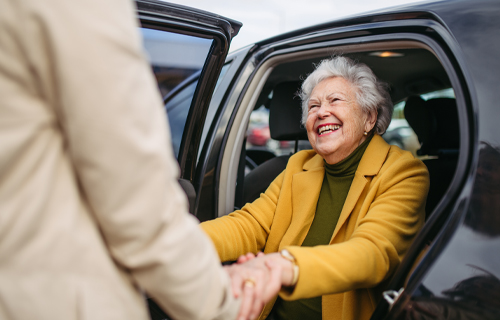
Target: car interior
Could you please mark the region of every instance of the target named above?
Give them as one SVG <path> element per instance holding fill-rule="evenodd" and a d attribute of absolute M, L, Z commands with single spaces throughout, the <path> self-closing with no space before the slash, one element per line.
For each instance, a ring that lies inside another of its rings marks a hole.
<path fill-rule="evenodd" d="M 257 71 L 242 101 L 242 107 L 235 118 L 235 122 L 229 135 L 236 147 L 231 150 L 226 149 L 223 159 L 235 159 L 239 156 L 246 161 L 236 162 L 241 168 L 231 168 L 230 164 L 223 160 L 223 172 L 228 181 L 234 180 L 237 186 L 233 202 L 229 192 L 220 192 L 223 201 L 219 201 L 219 213 L 227 213 L 256 199 L 285 167 L 289 157 L 299 149 L 308 148 L 306 131 L 300 124 L 301 112 L 299 99 L 296 94 L 299 90 L 302 81 L 321 60 L 338 53 L 367 64 L 378 77 L 389 84 L 391 97 L 395 106 L 393 120 L 402 121 L 407 125 L 406 130 L 418 144 L 416 148 L 403 143 L 402 147 L 411 151 L 427 165 L 430 175 L 430 189 L 426 209 L 427 217 L 431 215 L 450 185 L 457 167 L 460 139 L 458 115 L 454 94 L 449 77 L 437 56 L 425 44 L 408 41 L 399 41 L 368 44 L 333 49 L 324 48 L 278 55 L 263 62 Z M 276 140 L 281 144 L 286 140 L 294 147 L 283 150 L 251 146 L 246 140 L 247 128 L 252 112 L 265 109 L 269 112 L 268 124 L 271 140 Z M 234 203 L 234 207 L 230 205 L 223 207 L 229 203 Z"/>

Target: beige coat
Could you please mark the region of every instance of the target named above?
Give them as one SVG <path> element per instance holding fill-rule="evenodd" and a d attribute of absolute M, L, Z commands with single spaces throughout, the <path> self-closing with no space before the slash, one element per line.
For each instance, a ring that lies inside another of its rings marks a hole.
<path fill-rule="evenodd" d="M 170 139 L 161 100 L 149 66 L 144 58 L 132 1 L 108 0 L 69 1 L 65 0 L 2 0 L 0 6 L 0 319 L 76 319 L 101 320 L 148 319 L 142 289 L 153 297 L 176 319 L 234 319 L 238 306 L 229 289 L 229 279 L 221 267 L 213 246 L 187 211 L 187 201 L 177 181 L 179 171 L 170 146 Z"/>
<path fill-rule="evenodd" d="M 361 320 L 370 318 L 386 281 L 392 276 L 424 221 L 424 208 L 429 185 L 427 167 L 408 152 L 387 144 L 380 136 L 375 135 L 366 150 L 360 162 L 329 245 L 310 247 L 300 247 L 313 221 L 325 171 L 323 158 L 312 151 L 302 151 L 291 157 L 284 172 L 279 175 L 260 198 L 228 216 L 201 224 L 214 242 L 222 260 L 234 260 L 243 253 L 261 251 L 268 253 L 287 248 L 297 260 L 300 269 L 298 281 L 293 292 L 281 291 L 281 297 L 291 300 L 322 296 L 323 319 Z M 265 318 L 273 306 L 271 301 L 264 310 L 260 318 Z"/>

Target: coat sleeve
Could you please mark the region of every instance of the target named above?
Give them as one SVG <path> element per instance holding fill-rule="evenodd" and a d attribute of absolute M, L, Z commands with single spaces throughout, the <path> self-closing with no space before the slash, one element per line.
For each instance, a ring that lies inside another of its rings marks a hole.
<path fill-rule="evenodd" d="M 392 275 L 424 222 L 425 216 L 424 208 L 429 185 L 429 181 L 427 169 L 423 163 L 409 155 L 401 157 L 381 173 L 377 180 L 372 182 L 375 186 L 368 191 L 374 194 L 366 197 L 372 199 L 369 203 L 357 204 L 367 208 L 366 214 L 358 218 L 357 225 L 353 233 L 345 242 L 329 245 L 310 247 L 301 247 L 291 246 L 286 248 L 296 257 L 300 270 L 299 279 L 293 292 L 283 291 L 279 294 L 286 300 L 292 300 L 344 292 L 361 288 L 370 288 L 375 286 Z"/>
<path fill-rule="evenodd" d="M 168 128 L 162 103 L 151 69 L 144 56 L 132 1 L 114 0 L 102 1 L 98 0 L 76 1 L 53 0 L 37 1 L 25 0 L 30 3 L 28 15 L 34 17 L 24 27 L 30 41 L 28 53 L 34 77 L 38 77 L 39 90 L 55 109 L 57 126 L 63 133 L 66 151 L 71 160 L 81 189 L 82 199 L 91 210 L 112 258 L 122 268 L 128 271 L 136 283 L 158 302 L 175 319 L 230 319 L 236 316 L 239 302 L 233 299 L 228 276 L 221 267 L 216 253 L 210 241 L 199 227 L 196 220 L 188 214 L 186 198 L 177 181 L 179 170 L 172 152 Z"/>
<path fill-rule="evenodd" d="M 221 261 L 234 261 L 241 255 L 251 252 L 256 253 L 263 250 L 265 246 L 269 235 L 282 185 L 285 174 L 284 170 L 271 184 L 265 192 L 257 199 L 253 203 L 248 203 L 241 209 L 222 217 L 201 223 L 201 226 L 212 240 L 219 254 Z"/>

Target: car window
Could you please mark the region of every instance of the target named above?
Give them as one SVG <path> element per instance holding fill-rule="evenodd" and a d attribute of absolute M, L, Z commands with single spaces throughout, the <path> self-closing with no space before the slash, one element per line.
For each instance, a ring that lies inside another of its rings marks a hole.
<path fill-rule="evenodd" d="M 146 28 L 139 28 L 144 40 L 144 48 L 156 78 L 160 92 L 165 101 L 165 108 L 168 116 L 174 153 L 177 158 L 179 153 L 185 126 L 194 94 L 198 83 L 198 77 L 196 76 L 204 66 L 208 54 L 212 45 L 213 40 L 200 38 L 192 36 L 165 31 Z"/>
<path fill-rule="evenodd" d="M 183 134 L 189 110 L 198 82 L 198 78 L 195 78 L 190 82 L 181 90 L 172 96 L 165 104 L 165 109 L 167 113 L 170 126 L 172 145 L 174 150 L 174 154 L 178 156 L 182 139 L 182 134 Z"/>
<path fill-rule="evenodd" d="M 247 154 L 251 158 L 257 151 L 260 157 L 265 152 L 269 157 L 262 158 L 266 160 L 271 157 L 292 154 L 294 151 L 295 141 L 279 141 L 275 140 L 270 137 L 269 122 L 269 110 L 265 105 L 261 105 L 252 111 L 248 125 L 246 145 Z M 394 113 L 390 124 L 386 132 L 383 137 L 388 143 L 409 151 L 416 156 L 420 146 L 417 136 L 406 120 L 404 114 L 406 99 L 394 105 Z M 452 88 L 434 91 L 420 95 L 423 100 L 442 98 L 456 98 Z M 299 141 L 299 150 L 310 149 L 311 147 L 309 141 Z M 254 165 L 259 165 L 261 160 L 251 159 L 256 160 Z M 251 170 L 247 167 L 245 171 L 248 174 Z M 269 95 L 269 99 L 272 100 L 272 91 Z"/>
<path fill-rule="evenodd" d="M 262 105 L 253 110 L 250 116 L 250 120 L 248 125 L 246 145 L 247 151 L 260 150 L 268 151 L 277 156 L 293 153 L 295 141 L 280 141 L 274 140 L 270 137 L 269 124 L 269 109 Z M 416 156 L 420 146 L 417 136 L 406 120 L 404 114 L 405 100 L 395 104 L 393 116 L 390 124 L 386 132 L 383 137 L 389 144 L 398 146 L 402 149 L 410 151 Z M 452 88 L 435 91 L 420 95 L 421 98 L 426 101 L 431 99 L 442 98 L 455 98 L 454 92 Z M 299 141 L 299 150 L 310 149 L 311 147 L 308 141 Z M 272 98 L 272 92 L 269 97 Z"/>
<path fill-rule="evenodd" d="M 255 164 L 251 165 L 259 165 L 264 161 L 276 156 L 289 155 L 294 154 L 295 145 L 295 141 L 293 140 L 280 141 L 272 139 L 271 136 L 269 126 L 269 109 L 263 104 L 254 109 L 250 115 L 246 136 L 246 154 Z M 298 146 L 298 150 L 313 149 L 308 141 L 304 140 L 300 140 Z M 245 172 L 248 173 L 251 171 L 247 166 Z M 269 100 L 272 100 L 272 91 L 269 95 Z M 259 155 L 254 159 L 254 155 Z"/>
<path fill-rule="evenodd" d="M 420 144 L 418 140 L 417 136 L 406 120 L 404 114 L 404 110 L 406 103 L 406 99 L 399 102 L 394 105 L 394 110 L 391 122 L 384 135 L 382 136 L 386 142 L 392 145 L 396 145 L 402 149 L 410 151 L 417 157 L 417 152 L 420 148 Z M 434 91 L 420 95 L 420 98 L 426 101 L 431 99 L 444 98 L 456 98 L 452 87 L 447 89 Z"/>
<path fill-rule="evenodd" d="M 205 143 L 209 129 L 214 121 L 217 111 L 219 108 L 219 104 L 211 102 L 207 112 L 206 119 L 203 124 L 203 128 L 198 155 L 198 161 L 201 154 L 201 150 Z M 217 92 L 219 85 L 226 74 L 232 62 L 227 62 L 223 67 L 220 74 L 215 87 L 214 92 Z"/>

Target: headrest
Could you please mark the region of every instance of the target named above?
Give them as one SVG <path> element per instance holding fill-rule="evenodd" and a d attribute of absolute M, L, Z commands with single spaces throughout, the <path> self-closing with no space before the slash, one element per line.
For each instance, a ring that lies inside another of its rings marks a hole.
<path fill-rule="evenodd" d="M 455 153 L 459 147 L 460 140 L 458 116 L 455 99 L 447 98 L 438 98 L 425 101 L 416 95 L 407 99 L 404 111 L 405 117 L 409 124 L 415 132 L 421 145 L 419 155 L 440 155 L 450 153 Z"/>
<path fill-rule="evenodd" d="M 296 95 L 300 86 L 300 82 L 288 82 L 279 84 L 273 89 L 273 93 L 269 109 L 269 124 L 270 134 L 272 139 L 281 141 L 292 140 L 307 140 L 307 133 L 305 129 L 301 124 L 302 111 L 300 98 Z"/>

